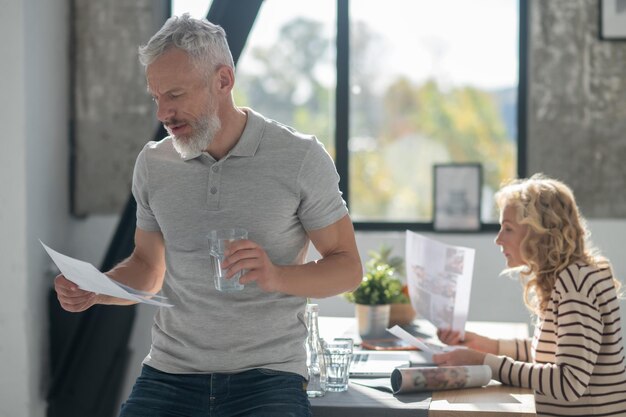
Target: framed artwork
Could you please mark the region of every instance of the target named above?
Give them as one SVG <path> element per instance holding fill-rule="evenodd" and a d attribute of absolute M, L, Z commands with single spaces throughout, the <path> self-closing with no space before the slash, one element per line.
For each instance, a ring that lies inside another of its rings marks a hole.
<path fill-rule="evenodd" d="M 467 163 L 465 164 L 436 164 L 433 168 L 433 188 L 434 192 L 433 223 L 435 231 L 478 231 L 481 227 L 480 215 L 481 211 L 482 165 L 478 163 Z"/>
<path fill-rule="evenodd" d="M 600 0 L 599 23 L 600 38 L 604 40 L 626 40 L 626 0 Z"/>

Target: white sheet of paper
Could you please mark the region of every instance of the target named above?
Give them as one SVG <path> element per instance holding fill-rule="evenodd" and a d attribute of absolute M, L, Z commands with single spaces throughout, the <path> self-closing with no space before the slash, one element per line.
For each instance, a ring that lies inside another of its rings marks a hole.
<path fill-rule="evenodd" d="M 76 284 L 84 290 L 148 304 L 164 307 L 172 307 L 172 305 L 165 302 L 167 298 L 159 296 L 153 296 L 141 291 L 135 290 L 129 287 L 120 285 L 101 272 L 91 264 L 62 254 L 52 249 L 46 245 L 40 239 L 40 242 L 50 257 L 65 277 Z M 151 298 L 158 298 L 164 301 L 158 301 Z"/>
<path fill-rule="evenodd" d="M 470 293 L 473 273 L 475 250 L 470 248 L 448 245 L 438 241 L 407 230 L 406 235 L 406 274 L 410 297 L 412 305 L 420 317 L 427 319 L 438 328 L 446 328 L 459 331 L 463 338 L 469 307 Z"/>
<path fill-rule="evenodd" d="M 412 346 L 416 347 L 422 351 L 430 354 L 443 352 L 445 348 L 425 341 L 412 335 L 397 325 L 396 325 L 391 328 L 385 329 L 389 332 Z"/>
<path fill-rule="evenodd" d="M 411 345 L 421 350 L 423 355 L 427 361 L 432 361 L 432 355 L 444 352 L 447 352 L 458 349 L 465 348 L 464 346 L 455 346 L 441 345 L 429 342 L 410 334 L 399 326 L 396 325 L 391 328 L 385 329 L 390 333 Z"/>

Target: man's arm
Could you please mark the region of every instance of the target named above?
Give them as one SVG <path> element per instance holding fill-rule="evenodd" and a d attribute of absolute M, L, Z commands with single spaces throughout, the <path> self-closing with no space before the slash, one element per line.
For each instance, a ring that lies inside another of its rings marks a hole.
<path fill-rule="evenodd" d="M 112 279 L 135 289 L 152 293 L 157 293 L 162 287 L 165 271 L 164 244 L 163 235 L 159 232 L 148 232 L 137 228 L 135 234 L 135 248 L 130 256 L 105 274 Z M 74 283 L 68 280 L 62 275 L 58 275 L 55 279 L 55 289 L 61 306 L 66 310 L 72 312 L 78 312 L 83 311 L 96 304 L 131 305 L 137 302 L 82 290 Z"/>
<path fill-rule="evenodd" d="M 315 247 L 321 255 L 322 259 L 302 265 L 279 266 L 272 263 L 263 249 L 253 241 L 247 240 L 233 243 L 226 253 L 227 258 L 223 264 L 224 268 L 229 268 L 228 277 L 243 269 L 249 270 L 240 279 L 241 284 L 246 284 L 256 281 L 257 285 L 265 291 L 275 291 L 303 297 L 320 298 L 331 296 L 354 289 L 361 281 L 363 271 L 355 240 L 353 225 L 347 214 L 342 219 L 327 227 L 309 232 L 309 236 Z"/>

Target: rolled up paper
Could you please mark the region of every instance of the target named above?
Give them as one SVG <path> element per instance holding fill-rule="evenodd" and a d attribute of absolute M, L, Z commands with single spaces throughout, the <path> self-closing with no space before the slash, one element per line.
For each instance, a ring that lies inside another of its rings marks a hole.
<path fill-rule="evenodd" d="M 392 373 L 391 378 L 392 389 L 394 394 L 412 392 L 446 390 L 483 386 L 488 384 L 492 377 L 491 368 L 486 365 L 474 365 L 470 366 L 423 367 L 396 368 Z"/>

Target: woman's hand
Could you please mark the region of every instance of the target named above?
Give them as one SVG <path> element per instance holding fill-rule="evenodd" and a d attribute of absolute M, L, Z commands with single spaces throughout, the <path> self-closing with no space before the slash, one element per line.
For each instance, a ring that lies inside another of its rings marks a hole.
<path fill-rule="evenodd" d="M 466 331 L 462 340 L 459 331 L 448 329 L 437 329 L 437 337 L 444 343 L 448 345 L 455 345 L 464 346 L 477 351 L 485 353 L 498 354 L 498 341 L 475 333 Z"/>
<path fill-rule="evenodd" d="M 460 348 L 452 351 L 439 354 L 433 354 L 432 358 L 434 363 L 440 366 L 476 365 L 483 365 L 486 353 L 477 351 L 472 349 L 466 349 Z"/>

